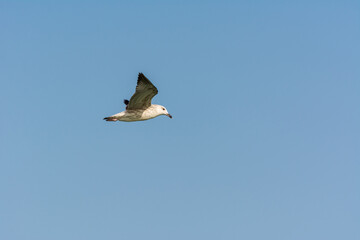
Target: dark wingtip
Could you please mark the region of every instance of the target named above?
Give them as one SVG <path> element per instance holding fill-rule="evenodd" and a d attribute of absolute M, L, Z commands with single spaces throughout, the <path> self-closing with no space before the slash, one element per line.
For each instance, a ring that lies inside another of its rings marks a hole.
<path fill-rule="evenodd" d="M 106 117 L 102 120 L 111 121 L 115 121 L 118 120 L 114 117 Z"/>
<path fill-rule="evenodd" d="M 139 71 L 137 82 L 138 85 L 139 83 L 139 81 L 144 78 L 144 74 L 140 72 Z"/>

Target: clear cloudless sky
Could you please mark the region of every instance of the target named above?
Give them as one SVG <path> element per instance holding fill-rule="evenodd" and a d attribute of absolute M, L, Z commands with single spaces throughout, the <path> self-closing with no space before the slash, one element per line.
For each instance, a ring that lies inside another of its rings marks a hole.
<path fill-rule="evenodd" d="M 152 240 L 238 240 L 320 240 L 360 240 L 360 1 L 262 1 L 0 1 L 0 240 L 94 240 L 103 239 Z M 134 93 L 138 72 L 142 72 L 157 86 L 159 93 L 152 101 L 165 106 L 174 118 L 163 116 L 144 122 L 105 122 L 102 118 L 125 110 L 123 101 Z"/>

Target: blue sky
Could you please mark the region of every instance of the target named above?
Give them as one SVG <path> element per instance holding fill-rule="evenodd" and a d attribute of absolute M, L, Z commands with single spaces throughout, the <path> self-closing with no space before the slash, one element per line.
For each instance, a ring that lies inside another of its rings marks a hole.
<path fill-rule="evenodd" d="M 360 2 L 353 1 L 150 1 L 0 1 L 0 105 L 1 109 L 0 128 L 0 239 L 14 240 L 113 239 L 141 240 L 226 239 L 269 239 L 280 240 L 339 239 L 354 240 L 360 238 L 360 107 L 360 46 Z M 138 72 L 143 72 L 160 90 L 152 102 L 165 105 L 174 118 L 159 117 L 149 121 L 130 123 L 107 123 L 102 118 L 124 110 L 123 99 L 130 98 L 134 91 Z"/>

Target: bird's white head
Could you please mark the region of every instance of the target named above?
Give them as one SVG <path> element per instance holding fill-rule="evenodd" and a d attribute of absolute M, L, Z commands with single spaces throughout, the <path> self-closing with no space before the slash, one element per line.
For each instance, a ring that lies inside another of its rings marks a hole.
<path fill-rule="evenodd" d="M 160 115 L 165 115 L 169 117 L 170 118 L 172 118 L 172 115 L 170 115 L 165 107 L 160 105 L 155 105 L 156 109 L 156 112 Z"/>

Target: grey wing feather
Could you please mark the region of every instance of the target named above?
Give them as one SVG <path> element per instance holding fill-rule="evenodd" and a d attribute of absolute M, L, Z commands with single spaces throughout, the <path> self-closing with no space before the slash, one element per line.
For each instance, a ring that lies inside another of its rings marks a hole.
<path fill-rule="evenodd" d="M 151 101 L 152 99 L 158 92 L 157 88 L 141 73 L 139 73 L 138 78 L 136 89 L 136 91 L 132 97 L 131 98 L 127 107 L 128 110 L 143 109 L 145 109 L 151 106 Z"/>

